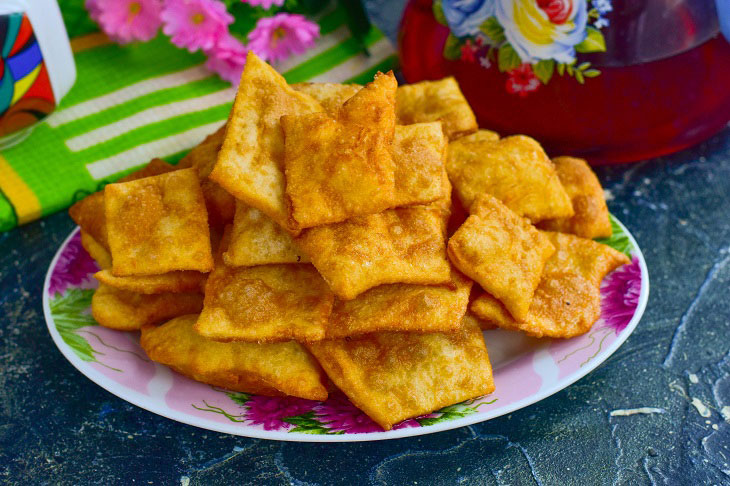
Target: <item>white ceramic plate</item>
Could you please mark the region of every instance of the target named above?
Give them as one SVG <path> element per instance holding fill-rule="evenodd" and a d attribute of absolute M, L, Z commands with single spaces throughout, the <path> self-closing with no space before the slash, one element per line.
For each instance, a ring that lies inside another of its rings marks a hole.
<path fill-rule="evenodd" d="M 593 370 L 615 352 L 636 327 L 645 309 L 649 291 L 649 282 L 645 261 L 634 239 L 614 217 L 614 235 L 606 243 L 632 256 L 632 263 L 618 269 L 604 279 L 601 289 L 602 315 L 588 334 L 568 340 L 533 339 L 519 333 L 497 330 L 485 332 L 485 339 L 494 370 L 496 391 L 488 396 L 447 407 L 435 413 L 403 422 L 390 431 L 385 432 L 340 395 L 331 396 L 326 402 L 315 402 L 294 398 L 272 398 L 222 390 L 194 381 L 149 360 L 139 345 L 138 333 L 119 332 L 97 326 L 90 314 L 90 300 L 97 282 L 91 277 L 98 267 L 82 248 L 77 228 L 60 247 L 49 268 L 43 291 L 43 307 L 50 334 L 63 355 L 84 375 L 113 394 L 142 408 L 177 421 L 215 431 L 258 438 L 297 441 L 346 442 L 398 438 L 438 432 L 488 420 L 530 405 L 563 389 Z"/>

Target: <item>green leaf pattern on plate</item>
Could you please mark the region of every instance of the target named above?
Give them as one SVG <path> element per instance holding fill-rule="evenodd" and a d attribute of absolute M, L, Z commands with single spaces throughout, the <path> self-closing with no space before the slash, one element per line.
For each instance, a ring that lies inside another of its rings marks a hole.
<path fill-rule="evenodd" d="M 86 339 L 75 332 L 80 328 L 97 325 L 90 313 L 91 300 L 94 290 L 90 289 L 68 288 L 64 294 L 57 293 L 49 300 L 49 304 L 56 328 L 64 342 L 69 346 L 80 359 L 89 362 L 97 361 L 95 354 L 101 354 L 92 348 Z"/>
<path fill-rule="evenodd" d="M 631 257 L 632 244 L 627 234 L 623 230 L 613 215 L 609 215 L 612 229 L 612 235 L 610 238 L 596 239 L 597 242 L 607 245 Z"/>
<path fill-rule="evenodd" d="M 341 434 L 345 432 L 341 431 L 334 431 L 326 428 L 322 422 L 315 418 L 315 411 L 311 411 L 304 414 L 286 418 L 282 421 L 295 425 L 296 426 L 287 432 L 291 433 L 295 432 L 309 434 L 326 435 Z"/>

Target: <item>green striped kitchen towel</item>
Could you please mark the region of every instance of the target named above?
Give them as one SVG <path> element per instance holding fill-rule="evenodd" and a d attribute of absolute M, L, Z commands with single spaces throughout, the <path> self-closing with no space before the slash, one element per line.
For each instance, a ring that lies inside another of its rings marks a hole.
<path fill-rule="evenodd" d="M 163 35 L 147 43 L 125 46 L 114 45 L 101 33 L 94 32 L 72 38 L 72 42 L 77 68 L 77 82 L 55 112 L 34 129 L 30 137 L 18 145 L 0 152 L 0 232 L 63 209 L 157 156 L 173 162 L 223 123 L 229 112 L 236 89 L 203 68 L 204 57 L 172 46 Z M 318 17 L 321 35 L 315 47 L 305 53 L 273 65 L 291 83 L 305 81 L 368 82 L 376 72 L 394 68 L 397 61 L 393 46 L 381 32 L 373 26 L 364 39 L 370 56 L 361 53 L 359 43 L 349 34 L 344 9 L 334 4 Z"/>

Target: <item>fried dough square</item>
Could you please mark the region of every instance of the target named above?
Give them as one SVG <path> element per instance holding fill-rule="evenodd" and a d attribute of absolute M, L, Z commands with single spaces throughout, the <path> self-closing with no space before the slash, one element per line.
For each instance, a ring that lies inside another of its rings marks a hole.
<path fill-rule="evenodd" d="M 487 293 L 480 295 L 472 302 L 470 309 L 475 315 L 504 329 L 521 331 L 535 337 L 569 338 L 586 333 L 600 316 L 600 294 L 598 288 L 579 275 L 571 272 L 557 273 L 553 272 L 543 278 L 537 288 L 527 316 L 523 321 L 515 320 L 499 301 Z"/>
<path fill-rule="evenodd" d="M 454 270 L 450 284 L 437 286 L 402 284 L 383 285 L 370 289 L 352 300 L 346 301 L 336 299 L 327 326 L 326 339 L 337 339 L 384 331 L 439 332 L 444 332 L 457 330 L 466 311 L 473 282 Z"/>
<path fill-rule="evenodd" d="M 423 206 L 427 208 L 436 209 L 441 213 L 445 229 L 453 210 L 452 201 L 452 187 L 445 169 L 444 167 L 441 178 L 442 196 L 430 203 Z"/>
<path fill-rule="evenodd" d="M 396 94 L 396 102 L 397 120 L 399 124 L 406 125 L 415 123 L 439 121 L 443 124 L 444 132 L 449 140 L 453 140 L 461 136 L 474 132 L 478 129 L 476 118 L 467 101 L 463 95 L 456 80 L 452 76 L 436 81 L 425 81 L 399 87 Z"/>
<path fill-rule="evenodd" d="M 207 274 L 194 271 L 174 271 L 158 275 L 116 276 L 107 268 L 94 274 L 94 277 L 100 282 L 114 288 L 142 294 L 179 293 L 202 292 L 207 278 Z"/>
<path fill-rule="evenodd" d="M 325 110 L 329 114 L 333 117 L 336 117 L 339 110 L 344 103 L 362 89 L 362 85 L 356 84 L 322 83 L 305 83 L 294 83 L 290 86 L 297 91 L 307 94 L 317 101 Z"/>
<path fill-rule="evenodd" d="M 460 138 L 460 143 L 493 142 L 500 140 L 499 134 L 493 131 L 484 129 L 479 129 L 479 130 L 469 135 L 464 136 Z"/>
<path fill-rule="evenodd" d="M 152 360 L 169 366 L 180 373 L 200 382 L 236 391 L 267 396 L 284 396 L 289 395 L 312 400 L 326 400 L 328 393 L 322 381 L 323 373 L 315 359 L 299 344 L 293 341 L 278 343 L 221 343 L 207 339 L 196 333 L 193 328 L 198 316 L 193 314 L 179 317 L 159 326 L 143 326 L 141 334 L 140 345 Z"/>
<path fill-rule="evenodd" d="M 286 195 L 290 216 L 290 226 L 299 229 L 340 222 L 354 216 L 377 213 L 395 205 L 394 164 L 391 151 L 395 128 L 394 99 L 397 84 L 392 72 L 387 74 L 377 73 L 376 78 L 345 103 L 335 119 L 324 113 L 282 117 L 281 121 L 285 135 L 285 158 Z"/>
<path fill-rule="evenodd" d="M 494 297 L 488 294 L 479 295 L 470 306 L 472 312 L 483 319 L 505 329 L 521 330 L 533 336 L 542 337 L 568 338 L 586 333 L 600 316 L 600 284 L 605 275 L 629 261 L 627 256 L 607 246 L 591 240 L 567 234 L 544 232 L 545 236 L 550 239 L 556 251 L 546 264 L 544 271 L 525 319 L 520 321 L 514 319 Z"/>
<path fill-rule="evenodd" d="M 105 249 L 109 250 L 105 211 L 104 191 L 102 190 L 91 194 L 73 205 L 69 209 L 69 214 L 73 221 L 82 228 L 83 231 Z M 174 171 L 177 168 L 160 159 L 152 159 L 147 165 L 138 170 L 131 173 L 124 177 L 120 178 L 118 182 L 127 182 Z"/>
<path fill-rule="evenodd" d="M 579 274 L 598 287 L 605 276 L 612 271 L 622 265 L 630 263 L 630 259 L 624 254 L 606 245 L 593 240 L 568 234 L 542 231 L 541 233 L 547 237 L 557 250 L 546 263 L 544 272 L 548 273 L 555 272 L 571 272 Z"/>
<path fill-rule="evenodd" d="M 353 403 L 387 431 L 403 420 L 425 414 L 449 405 L 491 393 L 494 389 L 491 366 L 482 334 L 478 326 L 466 321 L 459 330 L 451 333 L 401 333 L 383 332 L 352 339 L 329 340 L 308 344 L 308 348 L 319 362 L 329 377 L 348 397 Z"/>
<path fill-rule="evenodd" d="M 394 204 L 400 206 L 429 203 L 445 196 L 442 177 L 445 173 L 445 153 L 447 141 L 439 122 L 433 122 L 401 126 L 396 126 L 393 144 L 393 159 L 395 163 L 394 180 L 396 197 Z"/>
<path fill-rule="evenodd" d="M 106 248 L 105 248 L 88 233 L 83 230 L 80 231 L 81 239 L 81 244 L 86 251 L 96 262 L 101 269 L 109 269 L 112 265 L 111 255 Z"/>
<path fill-rule="evenodd" d="M 451 261 L 457 268 L 480 284 L 482 288 L 501 301 L 516 319 L 522 319 L 526 317 L 533 294 L 538 284 L 546 262 L 555 250 L 547 237 L 539 232 L 523 218 L 518 216 L 492 196 L 482 195 L 472 207 L 478 211 L 469 217 L 450 239 L 448 245 L 448 254 Z"/>
<path fill-rule="evenodd" d="M 201 188 L 205 201 L 210 226 L 221 227 L 229 223 L 233 220 L 235 209 L 235 199 L 222 187 L 208 177 L 214 166 L 223 143 L 225 135 L 226 125 L 224 124 L 221 128 L 206 137 L 201 143 L 196 146 L 178 163 L 178 167 L 194 167 L 198 172 Z"/>
<path fill-rule="evenodd" d="M 109 248 L 106 224 L 105 209 L 104 190 L 93 193 L 72 205 L 69 209 L 69 214 L 71 218 L 77 225 L 81 227 L 82 231 L 92 238 L 105 249 Z"/>
<path fill-rule="evenodd" d="M 575 215 L 569 218 L 545 220 L 538 225 L 541 229 L 566 233 L 571 233 L 584 238 L 607 238 L 611 236 L 612 232 L 608 211 L 602 187 L 597 177 L 585 160 L 571 157 L 558 157 L 553 159 L 557 174 L 571 201 Z"/>
<path fill-rule="evenodd" d="M 219 262 L 207 282 L 205 292 L 205 305 L 194 329 L 203 336 L 219 341 L 271 342 L 292 340 L 309 341 L 324 339 L 326 321 L 331 313 L 334 298 L 331 292 L 314 267 L 308 264 L 277 264 L 248 267 L 228 267 Z"/>
<path fill-rule="evenodd" d="M 113 261 L 112 272 L 117 276 L 162 274 L 175 270 L 195 270 L 208 273 L 213 266 L 210 237 L 204 200 L 195 169 L 190 168 L 129 182 L 107 185 L 104 194 L 108 236 Z"/>
<path fill-rule="evenodd" d="M 200 143 L 191 149 L 189 153 L 179 161 L 178 166 L 182 168 L 187 167 L 193 167 L 197 169 L 201 179 L 207 178 L 216 163 L 217 159 L 225 138 L 227 124 L 225 124 L 216 131 L 208 136 Z"/>
<path fill-rule="evenodd" d="M 238 201 L 231 233 L 231 240 L 223 257 L 225 264 L 231 266 L 250 266 L 268 264 L 291 263 L 309 263 L 309 259 L 296 244 L 289 233 L 262 212 Z"/>
<path fill-rule="evenodd" d="M 320 112 L 324 109 L 307 94 L 294 91 L 273 68 L 249 51 L 246 63 L 218 159 L 209 177 L 220 185 L 236 198 L 262 211 L 282 226 L 287 227 L 288 213 L 284 195 L 284 136 L 280 122 L 281 116 Z"/>
<path fill-rule="evenodd" d="M 422 207 L 413 207 L 388 210 L 378 214 L 356 217 L 342 223 L 311 228 L 305 231 L 295 240 L 301 249 L 308 254 L 312 262 L 338 298 L 345 300 L 353 299 L 366 290 L 381 284 L 404 283 L 428 285 L 450 282 L 450 266 L 446 257 L 444 225 L 441 210 Z"/>
<path fill-rule="evenodd" d="M 119 289 L 101 283 L 93 295 L 91 304 L 92 316 L 101 326 L 117 330 L 128 331 L 138 330 L 144 325 L 150 325 L 165 321 L 181 315 L 200 312 L 203 306 L 203 295 L 199 293 L 166 293 L 150 295 L 140 294 Z"/>
<path fill-rule="evenodd" d="M 478 317 L 470 311 L 467 311 L 463 318 L 464 323 L 467 323 L 467 325 L 474 325 L 479 327 L 483 331 L 497 329 L 498 327 L 497 325 L 491 322 L 485 320 Z"/>
<path fill-rule="evenodd" d="M 449 144 L 447 162 L 447 170 L 458 197 L 468 210 L 480 194 L 491 194 L 519 215 L 527 217 L 534 223 L 545 219 L 568 218 L 573 216 L 573 210 L 570 198 L 561 184 L 554 167 L 539 143 L 528 137 L 519 135 L 505 138 L 495 141 L 464 141 L 460 139 Z"/>
<path fill-rule="evenodd" d="M 218 184 L 211 180 L 206 178 L 199 183 L 202 191 L 208 215 L 208 221 L 210 226 L 220 228 L 232 222 L 235 214 L 236 199 Z"/>

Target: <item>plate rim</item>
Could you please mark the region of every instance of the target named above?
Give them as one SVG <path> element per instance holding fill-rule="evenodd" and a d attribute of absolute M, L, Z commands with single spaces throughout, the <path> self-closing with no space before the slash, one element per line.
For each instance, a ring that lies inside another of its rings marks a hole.
<path fill-rule="evenodd" d="M 395 439 L 437 433 L 483 422 L 506 415 L 539 402 L 570 386 L 591 372 L 612 356 L 634 331 L 642 317 L 648 302 L 650 286 L 648 268 L 642 251 L 632 234 L 617 217 L 612 216 L 631 241 L 633 253 L 638 259 L 642 278 L 638 304 L 630 322 L 614 341 L 583 367 L 546 388 L 527 396 L 493 412 L 480 413 L 424 427 L 412 427 L 389 431 L 331 435 L 318 435 L 267 430 L 248 427 L 243 429 L 240 424 L 226 424 L 200 418 L 170 408 L 166 405 L 166 410 L 159 410 L 158 398 L 153 398 L 127 388 L 122 388 L 115 382 L 90 366 L 76 355 L 63 341 L 55 326 L 55 322 L 50 312 L 49 291 L 51 275 L 63 250 L 80 229 L 77 225 L 59 246 L 48 268 L 44 282 L 42 302 L 45 321 L 54 344 L 73 367 L 94 383 L 113 395 L 150 412 L 181 423 L 207 430 L 239 436 L 260 439 L 294 442 L 316 442 L 320 443 L 351 442 L 362 442 Z M 155 367 L 164 366 L 154 362 Z"/>

